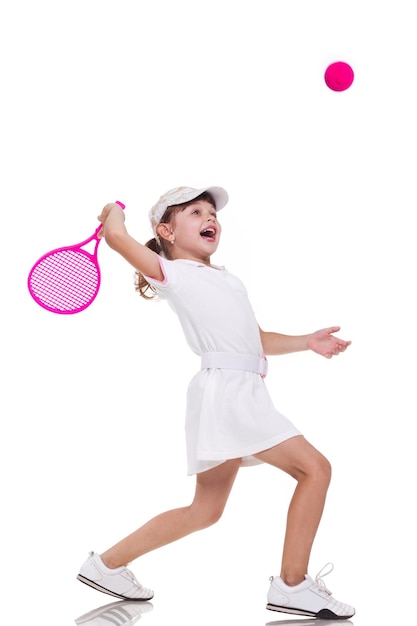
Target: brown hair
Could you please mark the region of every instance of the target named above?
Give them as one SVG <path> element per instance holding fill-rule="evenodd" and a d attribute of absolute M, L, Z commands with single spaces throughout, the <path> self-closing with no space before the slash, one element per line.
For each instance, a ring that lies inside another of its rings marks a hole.
<path fill-rule="evenodd" d="M 207 192 L 205 192 L 193 200 L 181 204 L 168 206 L 163 215 L 159 223 L 169 224 L 175 222 L 175 215 L 197 200 L 205 200 L 211 203 L 215 209 L 215 203 L 213 197 Z M 142 273 L 137 270 L 135 274 L 135 288 L 142 297 L 148 300 L 154 299 L 157 295 L 156 289 L 150 284 Z M 165 258 L 170 259 L 170 247 L 166 240 L 159 236 L 153 238 L 146 242 L 145 246 Z"/>

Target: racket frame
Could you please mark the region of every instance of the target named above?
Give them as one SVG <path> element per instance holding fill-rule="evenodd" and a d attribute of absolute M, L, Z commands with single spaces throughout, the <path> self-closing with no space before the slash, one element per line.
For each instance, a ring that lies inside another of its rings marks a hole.
<path fill-rule="evenodd" d="M 101 272 L 98 260 L 98 247 L 101 241 L 98 234 L 104 226 L 100 225 L 96 229 L 93 234 L 82 242 L 69 246 L 64 246 L 51 250 L 40 257 L 34 264 L 29 272 L 27 284 L 30 294 L 35 302 L 44 309 L 57 314 L 68 315 L 78 313 L 89 307 L 96 298 L 101 285 Z M 68 251 L 72 251 L 77 254 L 83 254 L 94 266 L 97 277 L 97 282 L 93 291 L 89 298 L 84 304 L 72 309 L 65 309 L 49 306 L 45 301 L 41 299 L 32 285 L 32 276 L 43 260 L 54 255 Z M 91 253 L 83 248 L 94 240 L 95 242 L 94 248 Z M 126 206 L 119 201 L 115 201 L 123 210 Z"/>

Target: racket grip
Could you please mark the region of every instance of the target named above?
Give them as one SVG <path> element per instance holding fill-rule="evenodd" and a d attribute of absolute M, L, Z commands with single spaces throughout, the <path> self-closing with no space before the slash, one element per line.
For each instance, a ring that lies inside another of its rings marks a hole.
<path fill-rule="evenodd" d="M 114 202 L 119 205 L 123 210 L 125 209 L 125 205 L 121 202 L 119 201 Z"/>

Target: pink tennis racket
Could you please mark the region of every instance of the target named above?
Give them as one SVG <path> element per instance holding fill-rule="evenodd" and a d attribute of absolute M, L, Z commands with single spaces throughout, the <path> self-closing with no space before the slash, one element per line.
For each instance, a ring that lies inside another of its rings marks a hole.
<path fill-rule="evenodd" d="M 98 259 L 98 249 L 101 239 L 97 236 L 102 227 L 101 224 L 89 238 L 75 245 L 55 249 L 43 255 L 33 266 L 28 277 L 28 289 L 35 302 L 45 309 L 58 314 L 74 314 L 82 311 L 92 304 L 98 293 L 101 281 L 101 274 Z M 89 252 L 83 248 L 92 241 L 95 241 L 93 252 Z M 123 210 L 126 206 L 118 201 L 117 202 Z"/>

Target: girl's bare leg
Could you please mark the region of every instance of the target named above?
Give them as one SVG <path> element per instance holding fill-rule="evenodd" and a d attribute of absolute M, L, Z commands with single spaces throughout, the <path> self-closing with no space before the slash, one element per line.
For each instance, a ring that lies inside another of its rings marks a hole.
<path fill-rule="evenodd" d="M 188 506 L 171 510 L 156 516 L 130 535 L 103 553 L 101 557 L 106 566 L 113 568 L 125 565 L 144 554 L 170 543 L 198 530 L 208 527 L 218 521 L 222 514 L 240 465 L 240 459 L 233 459 L 197 475 L 194 501 Z"/>
<path fill-rule="evenodd" d="M 304 576 L 308 571 L 309 560 L 313 542 L 321 519 L 331 475 L 331 467 L 327 459 L 319 452 L 302 436 L 296 436 L 270 449 L 255 455 L 259 459 L 284 471 L 297 480 L 297 485 L 289 507 L 280 576 L 287 585 L 296 585 L 304 580 Z"/>

